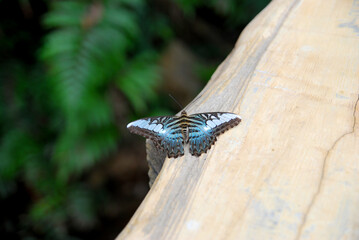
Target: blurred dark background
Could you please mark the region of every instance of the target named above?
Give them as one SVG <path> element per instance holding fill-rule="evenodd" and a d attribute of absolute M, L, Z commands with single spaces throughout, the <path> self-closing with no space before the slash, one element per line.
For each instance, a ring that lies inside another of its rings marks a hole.
<path fill-rule="evenodd" d="M 145 116 L 174 114 L 181 109 L 167 95 L 172 95 L 184 105 L 188 104 L 204 86 L 216 68 L 230 52 L 242 30 L 254 16 L 268 4 L 269 0 L 102 0 L 95 1 L 15 0 L 0 0 L 0 159 L 0 239 L 114 239 L 126 224 L 149 190 L 144 139 L 130 134 L 126 129 L 126 123 Z"/>

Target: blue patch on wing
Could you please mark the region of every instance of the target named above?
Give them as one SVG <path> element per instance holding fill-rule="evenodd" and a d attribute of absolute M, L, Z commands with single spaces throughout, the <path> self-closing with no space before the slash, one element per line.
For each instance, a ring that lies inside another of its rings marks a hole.
<path fill-rule="evenodd" d="M 180 126 L 172 123 L 177 119 L 173 117 L 159 117 L 155 118 L 148 118 L 140 119 L 131 123 L 126 126 L 132 132 L 148 138 L 152 140 L 157 148 L 160 148 L 166 152 L 168 157 L 176 157 L 184 155 L 184 146 L 183 148 L 184 141 Z"/>
<path fill-rule="evenodd" d="M 196 155 L 197 156 L 202 155 L 200 154 L 205 153 L 209 150 L 216 140 L 216 138 L 214 134 L 214 129 L 213 129 L 204 123 L 203 124 L 192 126 L 189 127 L 189 141 L 188 139 L 189 145 L 189 150 L 192 155 Z"/>
<path fill-rule="evenodd" d="M 170 157 L 176 157 L 184 155 L 184 150 L 183 143 L 184 143 L 182 134 L 180 129 L 179 128 L 177 129 L 167 129 L 168 133 L 163 134 L 159 135 L 160 141 L 160 147 L 166 151 L 169 158 Z"/>
<path fill-rule="evenodd" d="M 192 155 L 200 156 L 202 153 L 206 153 L 216 141 L 217 139 L 216 137 L 228 129 L 238 124 L 240 119 L 236 114 L 230 113 L 221 113 L 217 112 L 215 113 L 203 113 L 191 115 L 190 117 L 192 120 L 192 125 L 189 126 L 189 150 Z"/>

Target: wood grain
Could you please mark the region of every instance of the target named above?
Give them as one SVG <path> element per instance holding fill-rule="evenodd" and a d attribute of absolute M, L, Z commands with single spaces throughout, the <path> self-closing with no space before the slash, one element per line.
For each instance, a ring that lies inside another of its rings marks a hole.
<path fill-rule="evenodd" d="M 231 53 L 219 67 L 206 87 L 186 109 L 188 113 L 215 111 L 231 111 L 242 116 L 241 124 L 220 136 L 217 143 L 208 153 L 196 158 L 189 154 L 177 159 L 166 159 L 161 171 L 147 196 L 127 226 L 116 239 L 340 239 L 359 239 L 359 108 L 358 104 L 359 84 L 359 0 L 274 0 L 244 30 Z"/>

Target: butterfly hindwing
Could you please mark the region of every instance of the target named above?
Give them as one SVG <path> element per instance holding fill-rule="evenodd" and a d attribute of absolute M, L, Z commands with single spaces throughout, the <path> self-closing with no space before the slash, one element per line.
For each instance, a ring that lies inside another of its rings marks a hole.
<path fill-rule="evenodd" d="M 217 139 L 216 137 L 227 130 L 239 124 L 241 120 L 239 116 L 235 114 L 231 113 L 221 112 L 215 112 L 211 113 L 203 113 L 190 115 L 189 118 L 191 123 L 189 126 L 188 134 L 189 150 L 192 155 L 200 156 L 202 153 L 206 153 L 211 147 Z"/>
<path fill-rule="evenodd" d="M 155 146 L 165 151 L 168 157 L 176 157 L 184 155 L 184 146 L 183 148 L 184 141 L 180 126 L 177 123 L 180 117 L 173 117 L 166 116 L 162 117 L 144 118 L 130 123 L 126 126 L 130 131 L 134 133 L 150 139 L 154 142 Z"/>

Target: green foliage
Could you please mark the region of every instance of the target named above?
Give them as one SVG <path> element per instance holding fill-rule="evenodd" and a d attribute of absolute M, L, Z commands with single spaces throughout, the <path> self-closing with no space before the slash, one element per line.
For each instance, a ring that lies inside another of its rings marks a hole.
<path fill-rule="evenodd" d="M 155 99 L 155 87 L 158 82 L 157 74 L 158 70 L 156 66 L 152 64 L 150 64 L 153 58 L 153 54 L 148 52 L 141 54 L 137 55 L 131 62 L 127 63 L 123 71 L 119 74 L 116 80 L 116 84 L 124 93 L 130 101 L 136 111 L 141 112 L 145 111 L 146 105 L 145 99 Z M 148 86 L 144 89 L 143 86 Z"/>
<path fill-rule="evenodd" d="M 240 0 L 242 1 L 234 0 L 225 0 L 223 1 L 212 1 L 213 7 L 220 14 L 224 16 L 228 16 L 228 23 L 236 25 L 243 25 L 247 23 L 249 18 L 250 19 L 262 10 L 271 0 L 258 0 L 254 1 L 248 0 Z"/>
<path fill-rule="evenodd" d="M 59 177 L 66 179 L 73 174 L 79 173 L 88 168 L 116 147 L 118 136 L 113 120 L 113 113 L 106 97 L 109 85 L 112 81 L 124 92 L 136 110 L 141 111 L 145 110 L 145 102 L 155 96 L 153 90 L 158 80 L 158 72 L 154 63 L 156 56 L 141 46 L 137 39 L 141 38 L 137 15 L 142 5 L 142 1 L 118 1 L 110 0 L 103 3 L 94 3 L 90 6 L 85 2 L 62 1 L 55 3 L 53 10 L 45 18 L 45 24 L 56 29 L 48 35 L 40 56 L 50 65 L 50 80 L 53 87 L 53 99 L 62 114 L 60 136 L 54 148 L 54 161 L 58 162 L 59 172 Z M 129 57 L 130 53 L 136 57 Z"/>
<path fill-rule="evenodd" d="M 145 111 L 147 102 L 156 99 L 155 89 L 159 81 L 159 70 L 157 66 L 157 55 L 151 47 L 151 33 L 146 33 L 149 39 L 143 39 L 140 19 L 147 16 L 143 13 L 145 5 L 144 1 L 107 0 L 102 2 L 70 1 L 55 1 L 43 21 L 49 31 L 44 40 L 38 55 L 45 67 L 36 64 L 31 71 L 21 64 L 12 64 L 12 69 L 0 69 L 0 73 L 7 73 L 1 77 L 9 83 L 7 89 L 2 93 L 0 118 L 2 139 L 0 143 L 0 197 L 4 198 L 15 191 L 17 179 L 26 182 L 26 186 L 35 198 L 27 216 L 22 223 L 24 228 L 30 228 L 41 234 L 47 234 L 49 239 L 61 239 L 68 237 L 68 226 L 78 229 L 88 229 L 96 223 L 96 214 L 102 194 L 76 179 L 88 169 L 115 150 L 121 136 L 115 124 L 114 115 L 109 98 L 109 89 L 115 87 L 125 95 L 134 110 L 139 113 Z M 13 92 L 13 96 L 6 96 L 5 92 Z M 127 102 L 122 102 L 122 106 L 126 107 Z"/>
<path fill-rule="evenodd" d="M 265 6 L 271 1 L 269 0 L 258 0 L 254 1 L 250 0 L 175 0 L 187 15 L 193 16 L 197 8 L 204 6 L 210 8 L 219 15 L 226 17 L 228 22 L 228 27 L 237 27 L 235 26 L 246 24 L 248 20 L 258 13 Z"/>

